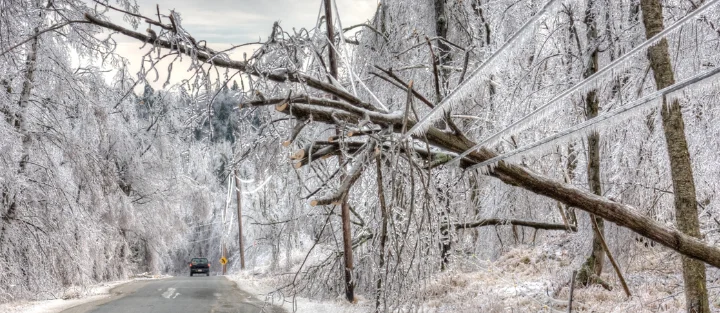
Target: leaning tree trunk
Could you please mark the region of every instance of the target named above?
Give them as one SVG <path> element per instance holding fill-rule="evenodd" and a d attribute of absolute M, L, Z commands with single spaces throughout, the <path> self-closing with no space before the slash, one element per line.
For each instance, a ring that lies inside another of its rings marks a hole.
<path fill-rule="evenodd" d="M 691 163 L 685 134 L 683 118 L 679 101 L 673 99 L 669 104 L 664 96 L 661 113 L 669 157 L 675 202 L 677 227 L 682 232 L 696 238 L 701 238 L 697 208 L 696 194 Z M 685 287 L 686 307 L 687 312 L 698 313 L 710 313 L 706 284 L 705 265 L 701 262 L 682 255 L 683 274 Z M 658 90 L 674 84 L 675 80 L 668 50 L 668 44 L 666 39 L 662 39 L 659 43 L 648 50 L 648 56 Z M 653 37 L 664 29 L 662 6 L 660 0 L 641 0 L 641 6 L 647 39 Z"/>

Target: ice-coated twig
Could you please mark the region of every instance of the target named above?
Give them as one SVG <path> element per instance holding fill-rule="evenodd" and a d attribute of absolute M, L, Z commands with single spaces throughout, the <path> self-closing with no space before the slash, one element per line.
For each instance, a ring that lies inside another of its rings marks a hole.
<path fill-rule="evenodd" d="M 550 0 L 531 18 L 508 40 L 499 48 L 486 60 L 482 63 L 461 83 L 454 89 L 439 103 L 432 109 L 430 113 L 417 122 L 405 135 L 406 139 L 413 134 L 415 134 L 425 127 L 425 125 L 430 125 L 434 119 L 439 118 L 447 105 L 453 99 L 475 79 L 480 73 L 509 47 L 524 33 L 533 26 L 538 19 L 545 14 L 548 9 L 557 1 L 555 0 Z"/>
<path fill-rule="evenodd" d="M 494 164 L 509 157 L 517 155 L 548 143 L 564 138 L 602 122 L 621 116 L 645 107 L 657 98 L 663 97 L 671 93 L 720 73 L 720 66 L 696 75 L 692 77 L 647 95 L 644 97 L 618 109 L 597 116 L 582 123 L 576 125 L 556 134 L 522 147 L 492 158 L 472 166 L 467 169 L 473 169 Z"/>
<path fill-rule="evenodd" d="M 343 53 L 341 56 L 345 64 L 349 63 L 345 60 L 350 58 L 347 54 L 348 50 L 347 49 L 347 44 L 346 39 L 342 30 L 339 34 L 341 46 L 342 46 Z M 353 95 L 357 97 L 357 91 L 355 85 L 353 69 L 351 66 L 347 66 L 347 69 L 352 73 L 349 76 L 353 93 Z M 339 29 L 343 29 L 339 11 L 335 0 L 333 0 L 333 8 L 335 12 L 336 19 Z"/>
<path fill-rule="evenodd" d="M 684 25 L 685 23 L 715 4 L 720 0 L 712 0 L 707 2 L 703 5 L 661 32 L 646 41 L 612 62 L 610 64 L 549 101 L 505 128 L 480 141 L 470 149 L 462 153 L 449 163 L 456 165 L 458 161 L 479 148 L 488 144 L 514 130 L 519 126 L 524 124 L 533 117 L 542 112 L 557 102 L 567 97 L 573 93 L 595 82 L 601 76 L 607 73 L 620 64 L 638 52 L 655 44 L 669 34 Z"/>
<path fill-rule="evenodd" d="M 329 46 L 330 44 L 330 49 L 333 49 L 338 54 L 348 70 L 351 78 L 354 76 L 360 84 L 372 97 L 375 101 L 385 113 L 389 112 L 388 108 L 384 104 L 375 94 L 372 90 L 365 85 L 360 77 L 356 75 L 349 63 L 344 56 L 340 54 L 333 43 L 328 41 Z M 353 92 L 357 92 L 355 90 L 354 83 L 350 83 L 353 85 Z"/>

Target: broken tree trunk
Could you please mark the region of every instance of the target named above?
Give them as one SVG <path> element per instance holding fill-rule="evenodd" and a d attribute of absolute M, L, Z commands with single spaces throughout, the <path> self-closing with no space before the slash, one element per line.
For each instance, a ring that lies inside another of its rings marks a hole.
<path fill-rule="evenodd" d="M 661 111 L 662 120 L 669 158 L 675 201 L 677 228 L 684 234 L 697 238 L 702 238 L 700 231 L 695 187 L 692 168 L 687 143 L 685 136 L 684 122 L 679 101 L 674 99 L 670 104 L 664 96 Z M 698 313 L 709 313 L 710 309 L 707 292 L 705 266 L 702 262 L 683 256 L 682 263 L 685 288 L 686 308 L 687 312 Z M 662 39 L 658 44 L 648 49 L 648 56 L 658 91 L 675 83 L 674 74 L 668 51 L 668 43 L 666 39 Z M 664 29 L 662 6 L 660 0 L 641 0 L 641 6 L 647 38 L 651 38 Z"/>

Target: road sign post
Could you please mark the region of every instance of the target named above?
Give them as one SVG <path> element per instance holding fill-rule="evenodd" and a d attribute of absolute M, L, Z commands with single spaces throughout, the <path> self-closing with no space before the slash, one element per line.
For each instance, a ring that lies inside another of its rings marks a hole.
<path fill-rule="evenodd" d="M 223 245 L 223 251 L 222 256 L 220 260 L 220 262 L 222 266 L 222 275 L 226 275 L 226 273 L 227 265 L 226 267 L 227 262 L 227 258 L 225 257 L 226 253 L 226 248 L 224 242 Z"/>

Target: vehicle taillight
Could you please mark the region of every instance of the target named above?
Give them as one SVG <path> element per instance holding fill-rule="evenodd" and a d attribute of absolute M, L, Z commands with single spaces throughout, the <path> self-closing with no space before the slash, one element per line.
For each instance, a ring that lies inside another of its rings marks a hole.
<path fill-rule="evenodd" d="M 208 263 L 208 267 L 212 266 L 211 265 L 211 263 Z"/>

